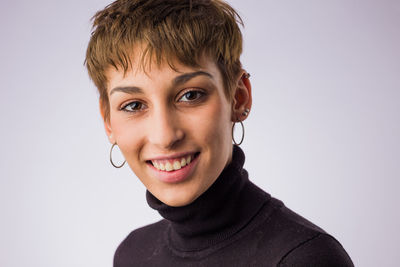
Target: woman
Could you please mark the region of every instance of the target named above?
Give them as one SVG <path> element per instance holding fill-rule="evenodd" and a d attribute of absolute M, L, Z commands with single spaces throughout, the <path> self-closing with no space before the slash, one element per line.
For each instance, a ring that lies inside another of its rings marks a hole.
<path fill-rule="evenodd" d="M 110 160 L 114 167 L 122 167 L 112 160 L 112 148 L 119 147 L 129 166 L 147 189 L 147 203 L 165 218 L 161 221 L 133 231 L 117 248 L 113 266 L 353 266 L 351 260 L 339 242 L 320 228 L 285 207 L 282 202 L 272 197 L 249 181 L 247 173 L 243 168 L 244 154 L 237 144 L 243 140 L 234 141 L 233 128 L 238 122 L 244 132 L 242 121 L 246 119 L 251 109 L 252 100 L 250 76 L 241 66 L 242 36 L 239 27 L 241 19 L 229 5 L 219 0 L 118 0 L 94 15 L 94 30 L 87 50 L 86 63 L 89 74 L 100 92 L 100 107 L 107 135 L 111 144 Z"/>

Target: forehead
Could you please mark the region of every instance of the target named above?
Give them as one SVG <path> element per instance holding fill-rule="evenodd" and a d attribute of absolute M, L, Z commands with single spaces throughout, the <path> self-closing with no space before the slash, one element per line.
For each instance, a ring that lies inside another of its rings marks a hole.
<path fill-rule="evenodd" d="M 137 83 L 158 82 L 169 83 L 174 80 L 175 80 L 183 74 L 205 74 L 203 75 L 193 75 L 196 76 L 207 77 L 218 83 L 222 83 L 220 72 L 215 62 L 211 57 L 205 56 L 199 58 L 197 66 L 191 66 L 185 65 L 176 59 L 170 60 L 168 61 L 165 59 L 158 63 L 155 59 L 145 62 L 147 61 L 140 60 L 143 55 L 136 53 L 130 58 L 129 68 L 125 70 L 118 65 L 117 68 L 113 66 L 109 66 L 105 73 L 107 78 L 107 91 L 116 86 L 127 85 L 130 83 Z"/>

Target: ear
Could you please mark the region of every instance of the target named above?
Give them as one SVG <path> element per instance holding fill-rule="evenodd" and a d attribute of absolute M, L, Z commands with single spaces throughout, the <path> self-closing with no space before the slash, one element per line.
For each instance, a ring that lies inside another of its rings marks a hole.
<path fill-rule="evenodd" d="M 100 112 L 102 117 L 106 133 L 111 144 L 112 144 L 116 143 L 115 138 L 114 138 L 110 122 L 110 117 L 108 116 L 107 118 L 105 115 L 104 105 L 103 105 L 101 100 L 100 99 L 99 104 Z"/>
<path fill-rule="evenodd" d="M 252 103 L 251 84 L 249 79 L 251 75 L 244 70 L 243 69 L 237 79 L 236 86 L 233 93 L 232 114 L 232 118 L 231 118 L 233 122 L 241 121 L 245 120 L 248 116 L 251 109 Z"/>

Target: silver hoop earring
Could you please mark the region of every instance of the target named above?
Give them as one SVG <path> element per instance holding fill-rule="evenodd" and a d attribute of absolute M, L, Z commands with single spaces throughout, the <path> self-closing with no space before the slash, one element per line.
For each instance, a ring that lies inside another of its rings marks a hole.
<path fill-rule="evenodd" d="M 241 145 L 244 139 L 245 133 L 245 129 L 242 121 L 241 120 L 237 121 L 240 123 L 242 130 L 242 134 L 241 139 L 239 143 L 236 142 L 234 136 L 234 130 L 236 123 L 236 122 L 233 124 L 232 129 L 232 139 L 235 145 L 239 145 L 237 146 Z"/>
<path fill-rule="evenodd" d="M 120 165 L 118 166 L 113 163 L 112 157 L 112 153 L 114 146 L 118 145 L 115 143 L 114 143 L 111 148 L 110 153 L 110 161 L 111 163 L 115 168 L 119 168 L 123 167 L 126 161 L 125 159 L 124 162 Z"/>

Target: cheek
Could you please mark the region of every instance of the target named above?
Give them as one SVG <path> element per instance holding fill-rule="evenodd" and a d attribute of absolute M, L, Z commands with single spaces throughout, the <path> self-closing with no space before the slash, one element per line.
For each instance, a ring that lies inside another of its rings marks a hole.
<path fill-rule="evenodd" d="M 111 125 L 112 126 L 113 134 L 120 149 L 126 158 L 130 157 L 133 152 L 138 149 L 140 142 L 140 137 L 139 133 L 142 131 L 138 131 L 140 125 L 131 121 L 120 118 L 114 118 Z"/>
<path fill-rule="evenodd" d="M 208 105 L 200 112 L 196 112 L 196 118 L 192 120 L 192 127 L 197 135 L 202 141 L 206 143 L 213 144 L 217 143 L 221 145 L 230 140 L 231 125 L 230 114 L 230 106 L 225 102 L 218 99 L 218 101 L 214 101 Z"/>

